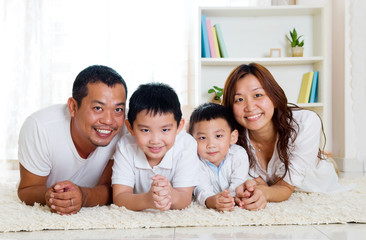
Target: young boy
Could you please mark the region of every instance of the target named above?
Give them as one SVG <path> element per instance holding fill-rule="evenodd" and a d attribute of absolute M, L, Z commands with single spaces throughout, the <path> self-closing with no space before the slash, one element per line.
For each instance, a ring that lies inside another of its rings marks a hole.
<path fill-rule="evenodd" d="M 247 153 L 241 146 L 235 144 L 238 139 L 238 132 L 235 128 L 235 121 L 229 109 L 218 104 L 212 103 L 206 103 L 195 109 L 190 118 L 189 127 L 189 132 L 196 140 L 198 144 L 197 151 L 201 161 L 201 175 L 200 184 L 194 190 L 194 195 L 199 203 L 208 207 L 222 211 L 232 211 L 235 205 L 234 201 L 235 191 L 236 187 L 247 180 L 248 176 L 249 164 Z"/>
<path fill-rule="evenodd" d="M 199 182 L 199 160 L 197 156 L 197 143 L 189 134 L 183 131 L 184 123 L 178 97 L 173 89 L 167 85 L 159 83 L 152 83 L 139 86 L 130 98 L 128 115 L 126 121 L 126 126 L 131 134 L 124 136 L 119 140 L 114 157 L 112 180 L 113 194 L 113 203 L 119 206 L 124 206 L 128 209 L 137 211 L 152 208 L 159 209 L 163 211 L 171 209 L 183 209 L 191 203 L 193 189 Z"/>

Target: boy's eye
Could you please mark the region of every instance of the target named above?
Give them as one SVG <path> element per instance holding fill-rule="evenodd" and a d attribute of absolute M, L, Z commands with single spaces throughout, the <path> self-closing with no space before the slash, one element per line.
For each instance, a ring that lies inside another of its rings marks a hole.
<path fill-rule="evenodd" d="M 141 129 L 141 131 L 145 133 L 149 132 L 149 130 L 147 129 Z"/>
<path fill-rule="evenodd" d="M 167 132 L 171 129 L 162 129 L 162 132 L 166 133 Z"/>
<path fill-rule="evenodd" d="M 205 140 L 207 138 L 205 137 L 200 137 L 197 139 L 201 140 Z"/>
<path fill-rule="evenodd" d="M 222 134 L 218 134 L 217 136 L 216 134 L 216 138 L 220 138 L 224 136 Z"/>

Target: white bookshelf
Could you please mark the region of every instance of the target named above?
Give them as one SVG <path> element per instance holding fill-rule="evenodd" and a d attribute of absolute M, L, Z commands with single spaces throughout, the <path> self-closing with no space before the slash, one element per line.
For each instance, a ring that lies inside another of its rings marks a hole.
<path fill-rule="evenodd" d="M 247 8 L 239 7 L 203 7 L 199 9 L 199 20 L 198 27 L 199 35 L 198 77 L 196 82 L 196 105 L 210 101 L 212 96 L 206 91 L 214 85 L 223 87 L 227 77 L 236 66 L 253 62 L 261 64 L 268 68 L 276 80 L 284 90 L 290 103 L 296 103 L 300 89 L 303 74 L 310 71 L 319 71 L 318 94 L 319 102 L 297 105 L 314 110 L 322 117 L 326 131 L 331 130 L 330 123 L 330 112 L 331 107 L 328 102 L 328 90 L 331 86 L 330 79 L 330 69 L 327 51 L 328 40 L 326 6 L 310 6 L 293 5 L 289 6 L 279 6 Z M 229 58 L 201 58 L 201 14 L 206 14 L 207 19 L 210 19 L 212 25 L 219 23 L 221 28 Z M 285 36 L 295 27 L 305 41 L 304 57 L 291 57 L 291 49 Z M 270 48 L 281 48 L 281 58 L 270 58 Z"/>

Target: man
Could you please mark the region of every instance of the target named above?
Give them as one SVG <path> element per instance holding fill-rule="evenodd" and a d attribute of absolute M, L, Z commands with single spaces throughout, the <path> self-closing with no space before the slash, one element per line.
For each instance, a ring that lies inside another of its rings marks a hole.
<path fill-rule="evenodd" d="M 27 204 L 32 205 L 36 202 L 50 207 L 51 211 L 62 215 L 77 213 L 81 207 L 88 207 L 107 204 L 111 203 L 111 190 L 112 158 L 117 141 L 122 135 L 121 130 L 124 123 L 127 88 L 125 81 L 117 72 L 107 66 L 93 65 L 80 72 L 74 81 L 72 97 L 68 99 L 67 105 L 63 104 L 55 105 L 36 112 L 27 118 L 21 129 L 19 140 L 20 183 L 18 189 L 18 197 Z"/>

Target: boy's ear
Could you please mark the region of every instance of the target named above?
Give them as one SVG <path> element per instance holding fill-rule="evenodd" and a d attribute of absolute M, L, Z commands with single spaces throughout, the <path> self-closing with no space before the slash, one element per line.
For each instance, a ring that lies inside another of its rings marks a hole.
<path fill-rule="evenodd" d="M 132 126 L 128 119 L 126 119 L 125 122 L 125 124 L 128 130 L 133 137 L 134 135 L 134 134 Z"/>
<path fill-rule="evenodd" d="M 235 144 L 238 140 L 238 132 L 235 128 L 235 130 L 231 132 L 231 139 L 230 144 Z"/>
<path fill-rule="evenodd" d="M 68 103 L 68 109 L 70 113 L 71 117 L 75 117 L 75 112 L 77 111 L 78 107 L 78 105 L 75 99 L 71 97 L 68 100 L 67 105 Z"/>
<path fill-rule="evenodd" d="M 177 134 L 177 136 L 184 127 L 185 121 L 183 117 L 180 121 L 179 126 L 178 124 Z"/>

